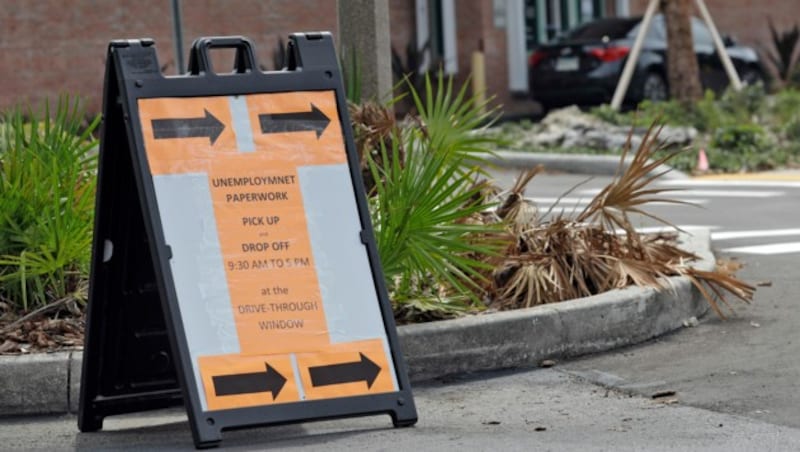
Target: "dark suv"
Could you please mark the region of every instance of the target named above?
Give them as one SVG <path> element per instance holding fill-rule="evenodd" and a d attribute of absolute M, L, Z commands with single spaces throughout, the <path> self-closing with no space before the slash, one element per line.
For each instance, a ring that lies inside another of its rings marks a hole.
<path fill-rule="evenodd" d="M 531 95 L 546 109 L 566 105 L 594 105 L 610 102 L 626 60 L 640 27 L 642 17 L 632 18 L 606 18 L 584 24 L 570 31 L 552 44 L 541 46 L 529 58 L 529 83 Z M 625 104 L 634 105 L 645 99 L 657 101 L 667 99 L 669 93 L 666 74 L 666 59 L 667 39 L 663 15 L 656 15 L 645 38 L 641 54 L 625 99 Z M 728 84 L 728 79 L 708 29 L 702 21 L 693 17 L 691 21 L 695 52 L 697 56 L 702 87 L 720 93 Z M 752 48 L 736 45 L 731 39 L 725 38 L 726 50 L 743 82 L 753 84 L 764 80 L 764 71 L 757 54 Z"/>

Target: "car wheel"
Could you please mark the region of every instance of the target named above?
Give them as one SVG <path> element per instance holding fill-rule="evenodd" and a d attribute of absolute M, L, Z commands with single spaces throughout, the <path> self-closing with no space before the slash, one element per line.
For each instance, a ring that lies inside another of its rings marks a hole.
<path fill-rule="evenodd" d="M 549 104 L 539 101 L 540 110 L 539 110 L 541 118 L 547 115 L 553 108 L 553 106 Z"/>
<path fill-rule="evenodd" d="M 667 100 L 669 95 L 666 82 L 660 74 L 655 72 L 649 72 L 645 77 L 642 90 L 642 99 L 656 102 Z"/>

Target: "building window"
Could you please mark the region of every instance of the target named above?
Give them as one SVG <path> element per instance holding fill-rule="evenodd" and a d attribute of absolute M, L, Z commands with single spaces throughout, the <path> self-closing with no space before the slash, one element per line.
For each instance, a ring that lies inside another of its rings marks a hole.
<path fill-rule="evenodd" d="M 456 11 L 456 2 L 452 0 L 416 0 L 417 41 L 419 50 L 424 50 L 423 63 L 419 71 L 424 72 L 430 69 L 431 64 L 441 65 L 447 74 L 455 74 L 458 70 L 455 15 Z"/>
<path fill-rule="evenodd" d="M 529 51 L 540 45 L 556 39 L 560 34 L 575 27 L 580 24 L 605 16 L 606 6 L 606 0 L 525 0 L 524 14 L 525 18 L 525 34 L 526 46 Z"/>

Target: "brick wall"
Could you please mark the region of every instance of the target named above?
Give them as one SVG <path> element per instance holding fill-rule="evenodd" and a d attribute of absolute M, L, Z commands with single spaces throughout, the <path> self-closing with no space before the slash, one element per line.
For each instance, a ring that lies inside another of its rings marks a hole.
<path fill-rule="evenodd" d="M 464 82 L 472 70 L 471 61 L 473 52 L 481 49 L 484 53 L 487 97 L 492 97 L 491 105 L 502 108 L 502 114 L 509 116 L 528 116 L 538 111 L 539 107 L 525 96 L 519 98 L 513 96 L 509 89 L 509 72 L 508 61 L 507 32 L 506 28 L 496 28 L 494 21 L 493 0 L 458 0 L 456 4 L 456 10 L 459 70 L 456 81 Z"/>
<path fill-rule="evenodd" d="M 54 99 L 61 93 L 79 94 L 85 99 L 90 112 L 99 112 L 102 100 L 102 86 L 108 41 L 115 39 L 149 37 L 155 39 L 160 63 L 168 74 L 176 73 L 170 0 L 72 0 L 68 1 L 44 0 L 26 1 L 0 0 L 0 90 L 0 111 L 23 102 L 39 105 L 46 98 Z M 295 31 L 330 30 L 337 36 L 336 0 L 182 0 L 184 59 L 192 40 L 199 36 L 240 34 L 254 41 L 259 64 L 269 69 L 273 68 L 273 56 L 279 39 Z M 508 68 L 506 60 L 506 30 L 493 27 L 492 0 L 458 0 L 456 4 L 459 72 L 456 80 L 463 83 L 469 73 L 472 53 L 482 46 L 485 52 L 488 93 L 511 111 L 517 103 L 508 94 Z M 415 0 L 389 0 L 392 46 L 404 57 L 406 44 L 414 39 L 415 30 Z M 222 69 L 219 59 L 215 58 L 215 68 Z"/>
<path fill-rule="evenodd" d="M 113 39 L 149 37 L 155 39 L 161 66 L 168 65 L 167 73 L 175 74 L 175 61 L 170 0 L 119 0 L 111 1 L 89 0 L 34 0 L 30 1 L 0 0 L 0 111 L 21 102 L 40 103 L 45 97 L 54 98 L 60 93 L 77 93 L 86 99 L 90 112 L 100 112 L 105 61 L 108 42 Z M 190 0 L 182 3 L 185 56 L 193 39 L 199 36 L 239 34 L 254 41 L 259 62 L 272 69 L 272 54 L 279 36 L 285 38 L 290 32 L 326 30 L 336 32 L 336 2 L 329 0 Z"/>
<path fill-rule="evenodd" d="M 454 77 L 457 89 L 467 81 L 472 69 L 471 66 L 472 54 L 477 51 L 483 49 L 485 54 L 487 89 L 489 95 L 495 97 L 494 105 L 508 105 L 513 103 L 508 92 L 508 74 L 506 42 L 506 30 L 494 28 L 492 13 L 492 0 L 457 0 L 455 4 L 458 71 Z M 414 0 L 390 0 L 390 11 L 392 27 L 392 45 L 405 62 L 407 44 L 414 40 L 416 25 Z"/>
<path fill-rule="evenodd" d="M 90 111 L 98 112 L 100 108 L 106 46 L 111 39 L 145 37 L 155 38 L 161 65 L 167 66 L 166 73 L 175 73 L 170 0 L 72 0 L 68 1 L 44 0 L 26 1 L 0 0 L 0 102 L 0 111 L 20 102 L 40 103 L 45 97 L 53 98 L 60 93 L 78 93 L 87 100 Z M 336 35 L 336 2 L 332 0 L 182 0 L 185 53 L 193 39 L 199 36 L 241 34 L 254 41 L 260 64 L 270 69 L 279 37 L 285 38 L 292 31 L 330 30 Z M 458 0 L 456 4 L 459 70 L 457 80 L 464 81 L 470 70 L 471 54 L 482 46 L 485 53 L 488 92 L 509 112 L 528 111 L 531 105 L 510 96 L 508 89 L 506 30 L 493 27 L 492 0 Z M 761 49 L 769 48 L 770 38 L 766 17 L 772 17 L 781 31 L 800 20 L 800 0 L 705 0 L 721 32 L 732 35 L 745 44 Z M 392 46 L 402 55 L 415 33 L 415 0 L 389 0 Z M 631 0 L 631 14 L 642 14 L 649 0 Z"/>

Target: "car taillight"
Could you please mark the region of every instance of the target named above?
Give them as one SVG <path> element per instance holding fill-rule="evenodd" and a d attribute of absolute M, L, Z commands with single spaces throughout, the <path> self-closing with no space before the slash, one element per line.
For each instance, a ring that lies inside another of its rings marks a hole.
<path fill-rule="evenodd" d="M 592 55 L 598 59 L 604 62 L 611 62 L 619 60 L 627 56 L 631 49 L 627 47 L 618 47 L 614 47 L 596 48 L 589 49 L 588 53 Z"/>
<path fill-rule="evenodd" d="M 541 51 L 534 51 L 531 55 L 529 59 L 529 66 L 532 68 L 537 66 L 542 60 L 546 58 L 547 54 L 545 52 Z"/>

